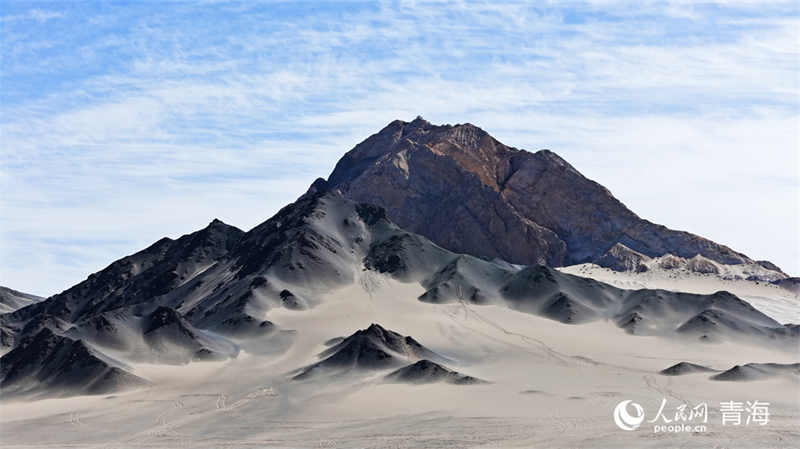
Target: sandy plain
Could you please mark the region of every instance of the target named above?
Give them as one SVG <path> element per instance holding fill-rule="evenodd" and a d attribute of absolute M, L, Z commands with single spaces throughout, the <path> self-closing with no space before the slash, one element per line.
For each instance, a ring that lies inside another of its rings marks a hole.
<path fill-rule="evenodd" d="M 797 447 L 800 443 L 800 383 L 796 374 L 749 382 L 710 381 L 708 372 L 668 377 L 658 372 L 679 362 L 691 362 L 722 371 L 744 363 L 799 363 L 798 353 L 741 344 L 704 344 L 661 337 L 633 337 L 606 321 L 573 326 L 495 306 L 425 304 L 416 299 L 424 290 L 418 284 L 403 284 L 372 272 L 363 272 L 356 283 L 330 293 L 321 305 L 304 311 L 272 310 L 268 318 L 290 332 L 280 338 L 243 344 L 239 357 L 222 362 L 199 362 L 184 366 L 136 364 L 133 372 L 154 382 L 155 386 L 123 394 L 2 403 L 2 447 L 482 447 Z M 317 361 L 327 341 L 367 328 L 372 322 L 412 338 L 451 361 L 446 367 L 490 383 L 481 385 L 411 385 L 386 383 L 383 371 L 324 376 L 301 381 L 291 379 L 297 369 Z M 791 294 L 750 283 L 733 286 L 773 307 L 771 316 L 783 322 L 799 309 Z M 614 423 L 616 405 L 626 399 L 642 406 L 645 420 L 635 430 L 625 431 Z M 668 286 L 672 279 L 625 277 L 595 268 L 594 277 L 610 276 L 617 286 Z M 676 287 L 723 289 L 718 279 L 693 278 L 674 283 Z M 749 403 L 767 404 L 767 423 L 747 422 Z M 707 418 L 676 419 L 676 413 L 683 404 L 689 410 L 705 403 Z M 740 425 L 724 420 L 723 403 L 741 403 Z M 660 431 L 660 426 L 690 425 L 690 431 Z M 576 267 L 577 274 L 588 275 L 586 267 Z M 270 346 L 290 349 L 271 351 Z"/>

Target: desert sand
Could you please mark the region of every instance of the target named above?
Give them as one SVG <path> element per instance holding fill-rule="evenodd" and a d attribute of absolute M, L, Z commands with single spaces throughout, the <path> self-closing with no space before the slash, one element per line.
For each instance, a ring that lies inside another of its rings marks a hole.
<path fill-rule="evenodd" d="M 193 362 L 186 366 L 133 364 L 133 373 L 154 382 L 154 386 L 120 394 L 2 403 L 2 447 L 472 447 L 490 445 L 502 447 L 796 447 L 800 442 L 800 385 L 797 372 L 749 382 L 713 381 L 709 372 L 666 377 L 658 372 L 683 361 L 721 371 L 749 363 L 793 364 L 799 361 L 797 353 L 742 343 L 705 344 L 662 337 L 632 336 L 606 320 L 573 326 L 494 305 L 476 305 L 463 302 L 443 305 L 423 303 L 417 299 L 425 290 L 416 283 L 405 284 L 373 271 L 361 271 L 352 285 L 331 291 L 318 306 L 304 310 L 273 309 L 268 319 L 289 331 L 280 338 L 292 340 L 288 350 L 274 354 L 262 345 L 279 344 L 269 339 L 243 342 L 238 357 L 219 362 Z M 445 367 L 488 383 L 471 385 L 434 384 L 412 385 L 386 382 L 387 371 L 356 371 L 293 381 L 292 372 L 315 363 L 331 344 L 374 323 L 404 336 L 409 336 L 449 361 Z M 741 423 L 723 422 L 723 404 L 732 401 L 748 408 L 748 402 L 768 403 L 767 423 L 745 422 L 750 415 L 746 410 L 740 411 Z M 623 431 L 614 421 L 615 407 L 626 399 L 641 406 L 645 416 L 639 428 Z M 677 409 L 685 404 L 688 410 L 706 404 L 707 420 L 674 421 Z M 788 314 L 791 297 L 763 295 L 763 289 L 753 293 Z M 656 426 L 692 425 L 689 432 L 661 431 Z M 644 281 L 608 274 L 622 283 Z"/>

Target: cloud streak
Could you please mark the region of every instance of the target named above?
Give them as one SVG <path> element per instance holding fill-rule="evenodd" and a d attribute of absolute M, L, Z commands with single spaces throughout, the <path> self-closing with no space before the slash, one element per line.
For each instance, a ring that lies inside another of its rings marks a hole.
<path fill-rule="evenodd" d="M 318 4 L 178 3 L 164 5 L 103 3 L 78 5 L 15 3 L 2 6 L 3 145 L 3 284 L 46 296 L 67 287 L 119 257 L 135 251 L 165 234 L 174 237 L 199 229 L 215 216 L 247 230 L 304 192 L 314 178 L 327 175 L 341 154 L 391 121 L 422 116 L 434 123 L 475 123 L 508 145 L 533 150 L 550 147 L 646 218 L 703 235 L 759 259 L 768 259 L 797 276 L 797 178 L 798 6 L 792 2 L 763 4 L 658 2 L 547 3 L 409 2 Z M 768 239 L 755 229 L 770 228 Z"/>

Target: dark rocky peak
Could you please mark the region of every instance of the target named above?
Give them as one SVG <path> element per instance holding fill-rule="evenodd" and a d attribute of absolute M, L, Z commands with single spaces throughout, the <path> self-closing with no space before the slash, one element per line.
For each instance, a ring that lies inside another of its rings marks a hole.
<path fill-rule="evenodd" d="M 339 193 L 331 191 L 321 190 L 308 195 L 303 196 L 295 202 L 284 207 L 275 215 L 244 234 L 241 243 L 237 246 L 240 248 L 246 247 L 253 244 L 253 240 L 259 239 L 265 236 L 297 229 L 306 225 L 315 219 L 322 218 L 325 214 L 323 207 L 327 201 L 341 201 L 343 198 Z"/>
<path fill-rule="evenodd" d="M 24 359 L 30 362 L 39 360 L 59 344 L 67 342 L 71 344 L 73 341 L 65 337 L 61 337 L 48 327 L 41 327 L 33 333 L 22 338 L 16 349 L 20 354 L 25 356 Z M 7 378 L 5 368 L 3 378 Z M 83 346 L 82 341 L 79 346 Z"/>
<path fill-rule="evenodd" d="M 719 291 L 713 294 L 703 296 L 702 300 L 696 303 L 697 309 L 704 308 L 706 311 L 711 310 L 716 310 L 725 311 L 729 316 L 734 316 L 742 321 L 759 325 L 757 326 L 768 328 L 780 328 L 781 324 L 756 309 L 749 303 L 741 299 L 735 295 L 727 291 Z"/>
<path fill-rule="evenodd" d="M 300 278 L 315 275 L 317 281 L 339 283 L 352 281 L 352 263 L 357 263 L 356 254 L 368 236 L 366 229 L 386 224 L 384 210 L 374 205 L 360 205 L 334 191 L 320 191 L 303 196 L 294 203 L 285 207 L 273 217 L 250 231 L 242 238 L 232 256 L 233 268 L 238 278 L 263 274 L 267 269 L 287 282 L 300 282 Z"/>
<path fill-rule="evenodd" d="M 501 144 L 482 129 L 471 124 L 445 125 L 439 126 L 433 125 L 420 117 L 411 122 L 395 121 L 346 153 L 336 166 L 325 185 L 328 189 L 341 184 L 346 184 L 364 173 L 374 163 L 380 159 L 404 151 L 417 151 L 427 149 L 435 154 L 455 159 L 464 169 L 477 175 L 487 185 L 498 188 L 498 179 L 503 179 L 508 176 L 511 165 L 508 158 L 520 151 Z M 322 187 L 322 182 L 318 180 L 317 187 Z"/>
<path fill-rule="evenodd" d="M 203 326 L 218 326 L 232 316 L 247 320 L 246 311 L 253 307 L 260 314 L 273 307 L 305 308 L 313 305 L 331 286 L 351 283 L 360 262 L 360 251 L 368 246 L 371 233 L 368 227 L 400 231 L 387 221 L 383 208 L 368 204 L 360 205 L 332 190 L 312 195 L 284 208 L 275 216 L 247 233 L 215 219 L 205 228 L 175 240 L 163 239 L 144 250 L 120 260 L 63 293 L 11 313 L 0 315 L 3 328 L 3 348 L 11 348 L 18 339 L 47 327 L 63 331 L 61 323 L 86 323 L 94 317 L 106 316 L 146 315 L 144 329 L 148 332 L 172 323 L 181 328 L 188 328 L 188 324 Z M 291 294 L 279 294 L 288 288 Z M 91 336 L 97 332 L 86 330 Z M 175 310 L 185 314 L 182 318 Z"/>
<path fill-rule="evenodd" d="M 75 326 L 78 327 L 84 327 L 92 330 L 97 333 L 98 332 L 116 332 L 117 328 L 114 322 L 113 323 L 105 313 L 101 315 L 97 315 L 82 321 Z"/>
<path fill-rule="evenodd" d="M 198 234 L 202 241 L 229 248 L 245 234 L 245 232 L 233 226 L 227 224 L 218 219 L 214 218 L 211 223 Z"/>
<path fill-rule="evenodd" d="M 406 383 L 416 385 L 427 384 L 441 382 L 457 385 L 469 385 L 484 384 L 489 383 L 479 379 L 456 372 L 436 363 L 423 359 L 415 363 L 397 370 L 384 377 L 388 382 Z"/>
<path fill-rule="evenodd" d="M 480 128 L 470 124 L 455 125 L 451 128 L 438 128 L 436 133 L 432 133 L 424 142 L 435 153 L 444 156 L 453 158 L 464 169 L 478 176 L 482 183 L 496 190 L 500 190 L 502 185 L 519 165 L 519 161 L 515 157 L 523 154 L 530 155 L 530 153 L 515 149 L 502 144 Z"/>
<path fill-rule="evenodd" d="M 434 360 L 441 362 L 452 362 L 447 359 L 426 348 L 409 336 L 404 336 L 386 329 L 377 324 L 373 324 L 366 329 L 360 330 L 324 351 L 318 356 L 324 359 L 300 370 L 294 379 L 299 380 L 313 376 L 319 373 L 334 370 L 338 372 L 356 372 L 364 370 L 371 371 L 383 369 L 394 368 L 423 359 Z"/>
<path fill-rule="evenodd" d="M 152 300 L 167 294 L 182 285 L 194 276 L 223 259 L 244 234 L 241 230 L 215 219 L 206 228 L 183 236 L 176 240 L 163 238 L 144 250 L 116 261 L 100 272 L 92 274 L 84 281 L 38 304 L 44 312 L 67 321 L 78 321 L 110 311 Z"/>
<path fill-rule="evenodd" d="M 691 363 L 687 362 L 681 362 L 659 372 L 660 374 L 668 376 L 678 376 L 697 373 L 710 373 L 719 372 L 719 371 L 705 366 Z"/>
<path fill-rule="evenodd" d="M 480 128 L 470 124 L 435 126 L 420 117 L 411 122 L 395 121 L 345 154 L 326 181 L 318 179 L 309 190 L 309 194 L 325 189 L 336 190 L 358 202 L 375 204 L 384 208 L 389 219 L 404 229 L 421 235 L 447 250 L 488 259 L 499 258 L 512 263 L 530 265 L 540 263 L 556 266 L 595 261 L 619 244 L 647 258 L 661 257 L 668 253 L 688 260 L 698 254 L 711 261 L 726 264 L 754 263 L 751 259 L 726 247 L 686 232 L 674 231 L 640 218 L 612 195 L 605 187 L 585 177 L 565 160 L 549 149 L 532 153 L 504 145 Z M 762 267 L 771 270 L 774 266 L 764 263 Z"/>
<path fill-rule="evenodd" d="M 239 349 L 235 344 L 219 336 L 211 337 L 193 326 L 179 313 L 173 309 L 164 306 L 156 308 L 152 313 L 142 318 L 142 331 L 143 341 L 147 346 L 127 355 L 134 360 L 147 361 L 151 363 L 178 364 L 184 364 L 195 361 L 224 360 L 238 356 Z"/>
<path fill-rule="evenodd" d="M 24 380 L 30 373 L 34 372 L 48 360 L 53 363 L 81 362 L 90 355 L 90 351 L 83 342 L 56 335 L 50 328 L 43 328 L 38 332 L 23 339 L 17 347 L 2 357 L 2 366 L 0 370 L 0 385 L 4 389 L 18 381 Z M 52 360 L 60 353 L 71 354 L 71 360 Z"/>
<path fill-rule="evenodd" d="M 82 341 L 57 335 L 46 327 L 39 332 L 24 339 L 19 346 L 0 358 L 0 384 L 4 397 L 37 396 L 63 397 L 80 395 L 105 394 L 153 385 L 147 381 L 110 364 L 107 358 L 100 355 Z"/>
<path fill-rule="evenodd" d="M 439 127 L 432 124 L 420 116 L 417 116 L 417 118 L 411 122 L 407 123 L 403 122 L 403 126 L 401 134 L 401 137 L 413 140 L 417 140 L 420 136 L 424 136 L 428 132 Z"/>
<path fill-rule="evenodd" d="M 535 160 L 538 162 L 553 166 L 561 167 L 566 170 L 570 170 L 576 173 L 580 174 L 577 169 L 576 169 L 564 159 L 554 152 L 548 149 L 543 149 L 532 154 L 531 159 Z"/>
<path fill-rule="evenodd" d="M 183 236 L 177 240 L 173 246 L 178 250 L 171 258 L 186 260 L 194 258 L 200 258 L 199 263 L 208 256 L 216 260 L 224 256 L 245 234 L 245 232 L 233 226 L 228 225 L 215 218 L 206 228 Z"/>
<path fill-rule="evenodd" d="M 372 323 L 367 329 L 358 331 L 351 336 L 345 339 L 345 343 L 353 341 L 367 341 L 378 344 L 394 352 L 402 354 L 406 352 L 408 347 L 418 350 L 423 347 L 411 337 L 405 337 L 397 333 L 388 330 L 377 324 Z"/>
<path fill-rule="evenodd" d="M 776 265 L 771 262 L 764 260 L 755 261 L 756 264 L 764 268 L 781 273 L 782 273 L 782 270 Z"/>
<path fill-rule="evenodd" d="M 270 246 L 270 241 L 277 239 L 284 241 L 289 240 L 292 236 L 301 237 L 309 232 L 322 232 L 314 228 L 323 227 L 322 221 L 331 223 L 329 231 L 336 233 L 335 228 L 343 228 L 339 231 L 346 234 L 350 231 L 356 232 L 356 221 L 361 222 L 364 226 L 371 227 L 381 223 L 388 223 L 384 208 L 370 204 L 359 204 L 341 194 L 337 191 L 322 190 L 303 196 L 294 203 L 288 205 L 280 210 L 276 215 L 244 234 L 236 248 L 238 254 L 248 248 Z"/>
<path fill-rule="evenodd" d="M 714 376 L 710 377 L 711 380 L 720 381 L 753 381 L 764 380 L 777 377 L 787 377 L 795 381 L 800 373 L 800 363 L 789 364 L 767 363 L 749 363 L 742 366 L 737 365 L 730 369 Z"/>
<path fill-rule="evenodd" d="M 328 188 L 350 181 L 361 175 L 374 161 L 388 153 L 389 149 L 393 147 L 403 136 L 403 130 L 408 123 L 398 120 L 391 123 L 377 133 L 369 137 L 344 155 L 337 163 L 333 172 L 325 184 Z"/>

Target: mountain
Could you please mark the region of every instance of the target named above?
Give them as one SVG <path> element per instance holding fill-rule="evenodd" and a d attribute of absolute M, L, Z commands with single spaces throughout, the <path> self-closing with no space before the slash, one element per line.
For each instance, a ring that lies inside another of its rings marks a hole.
<path fill-rule="evenodd" d="M 743 365 L 737 365 L 723 372 L 704 366 L 686 362 L 681 362 L 661 371 L 660 374 L 668 376 L 678 376 L 699 373 L 716 373 L 708 379 L 718 381 L 732 381 L 736 382 L 764 380 L 779 377 L 784 377 L 797 380 L 800 373 L 800 363 L 785 364 L 773 363 L 750 363 Z"/>
<path fill-rule="evenodd" d="M 5 313 L 12 312 L 26 306 L 43 300 L 44 298 L 34 295 L 23 293 L 6 287 L 0 286 L 0 313 Z"/>
<path fill-rule="evenodd" d="M 56 344 L 80 345 L 72 349 L 109 362 L 116 376 L 134 376 L 124 370 L 127 363 L 157 363 L 178 365 L 207 360 L 223 361 L 237 356 L 242 348 L 249 353 L 278 354 L 292 346 L 293 332 L 268 319 L 275 309 L 282 309 L 281 316 L 317 307 L 342 289 L 356 284 L 371 272 L 404 284 L 418 284 L 422 291 L 417 301 L 435 306 L 461 303 L 490 307 L 501 307 L 573 325 L 608 319 L 632 335 L 662 335 L 711 342 L 741 340 L 779 347 L 794 347 L 800 337 L 797 326 L 784 327 L 729 292 L 701 295 L 661 290 L 624 290 L 590 279 L 567 274 L 542 265 L 521 267 L 450 252 L 390 222 L 382 208 L 353 201 L 334 191 L 324 191 L 303 197 L 247 233 L 215 220 L 206 228 L 175 240 L 163 239 L 140 252 L 120 260 L 60 294 L 0 316 L 5 367 L 22 366 L 20 350 L 47 336 L 47 348 Z M 298 377 L 307 377 L 317 372 L 345 368 L 397 370 L 424 360 L 437 364 L 449 362 L 416 342 L 375 325 L 354 334 L 322 354 L 325 359 L 304 369 Z M 459 379 L 458 375 L 425 363 L 393 375 L 395 379 Z M 83 392 L 106 390 L 97 386 L 84 386 Z M 63 350 L 50 358 L 64 358 Z"/>
<path fill-rule="evenodd" d="M 696 236 L 663 229 L 639 219 L 595 183 L 587 180 L 551 152 L 532 154 L 506 147 L 471 125 L 438 128 L 420 119 L 411 123 L 395 122 L 345 155 L 327 182 L 317 181 L 311 191 L 247 233 L 215 219 L 205 228 L 176 239 L 163 238 L 141 251 L 121 259 L 64 292 L 0 314 L 0 338 L 3 368 L 2 390 L 37 393 L 52 388 L 56 395 L 90 394 L 147 384 L 128 368 L 137 363 L 183 365 L 206 361 L 226 362 L 244 353 L 261 358 L 283 354 L 310 337 L 298 334 L 296 317 L 312 314 L 353 287 L 362 293 L 382 284 L 390 285 L 414 304 L 375 303 L 375 307 L 420 307 L 433 312 L 459 307 L 500 308 L 574 325 L 607 320 L 632 335 L 669 337 L 702 342 L 738 341 L 792 351 L 800 340 L 800 326 L 782 325 L 731 293 L 692 294 L 660 289 L 625 290 L 591 279 L 563 273 L 542 264 L 522 266 L 499 259 L 507 251 L 553 265 L 589 258 L 620 270 L 681 269 L 722 273 L 727 263 L 754 264 L 769 272 L 771 265 L 757 263 Z M 390 381 L 471 383 L 470 379 L 443 366 L 453 362 L 425 348 L 415 340 L 374 325 L 331 346 L 315 364 L 302 357 L 292 368 L 299 378 L 314 378 L 321 372 L 361 373 L 376 369 Z M 575 238 L 589 228 L 582 225 L 568 233 L 552 223 L 572 220 L 570 211 L 559 209 L 540 225 L 530 218 L 536 216 L 517 190 L 534 174 L 544 181 L 533 183 L 529 193 L 548 205 L 548 196 L 577 199 L 574 188 L 598 202 L 588 218 L 585 203 L 574 209 L 577 218 L 601 226 L 583 240 Z M 348 198 L 372 183 L 377 196 L 385 186 L 390 209 Z M 443 246 L 392 222 L 390 212 L 407 225 L 445 239 Z M 495 252 L 477 256 L 443 248 L 477 248 L 485 243 Z M 659 231 L 665 240 L 647 245 L 648 229 Z M 607 242 L 617 222 L 632 226 Z M 686 250 L 699 244 L 705 255 Z"/>
<path fill-rule="evenodd" d="M 345 374 L 394 368 L 413 362 L 417 362 L 421 360 L 432 359 L 444 362 L 448 360 L 425 347 L 411 337 L 402 335 L 386 329 L 377 324 L 372 324 L 366 329 L 358 331 L 336 344 L 319 355 L 323 360 L 302 369 L 292 379 L 299 380 L 313 377 L 321 373 L 335 374 L 337 378 Z"/>
<path fill-rule="evenodd" d="M 342 157 L 326 180 L 320 178 L 309 188 L 309 194 L 321 190 L 337 190 L 355 201 L 377 205 L 385 209 L 387 217 L 402 228 L 421 235 L 447 250 L 488 259 L 501 259 L 514 264 L 560 266 L 593 262 L 623 270 L 637 270 L 642 261 L 670 255 L 689 261 L 697 256 L 720 264 L 733 265 L 759 263 L 732 249 L 687 232 L 671 230 L 643 219 L 630 210 L 601 185 L 585 177 L 566 161 L 552 151 L 544 150 L 533 153 L 504 145 L 481 129 L 471 124 L 435 126 L 420 117 L 411 122 L 395 121 L 357 145 Z M 760 279 L 771 281 L 787 277 L 778 268 L 766 261 L 759 265 L 767 270 Z M 701 270 L 711 269 L 709 264 L 698 264 Z"/>
<path fill-rule="evenodd" d="M 385 376 L 385 379 L 390 382 L 401 383 L 408 383 L 414 385 L 427 384 L 441 382 L 457 385 L 462 385 L 485 384 L 486 382 L 479 379 L 456 372 L 436 363 L 423 359 L 411 365 L 399 369 Z"/>
<path fill-rule="evenodd" d="M 0 393 L 4 415 L 3 442 L 8 445 L 218 447 L 223 442 L 242 441 L 283 447 L 320 446 L 588 446 L 602 440 L 636 447 L 652 432 L 621 432 L 614 424 L 614 404 L 628 397 L 647 408 L 648 417 L 666 399 L 665 416 L 683 405 L 754 401 L 769 405 L 769 431 L 752 444 L 783 446 L 796 429 L 797 403 L 786 392 L 797 388 L 800 324 L 781 324 L 772 317 L 795 323 L 797 301 L 782 288 L 796 288 L 797 282 L 785 280 L 778 285 L 744 281 L 777 272 L 764 262 L 723 263 L 706 255 L 656 254 L 615 241 L 593 261 L 604 266 L 580 265 L 559 269 L 541 264 L 524 265 L 452 251 L 395 224 L 382 206 L 354 201 L 335 188 L 309 192 L 248 232 L 213 219 L 204 229 L 173 239 L 165 238 L 136 253 L 116 261 L 71 288 L 43 300 L 15 304 L 0 316 Z M 459 201 L 476 227 L 482 214 L 496 214 L 494 225 L 509 231 L 495 235 L 461 227 L 461 242 L 493 241 L 496 249 L 541 249 L 569 260 L 567 239 L 521 215 L 499 189 L 483 184 L 487 171 L 467 172 L 449 156 L 419 150 L 442 164 L 440 171 L 417 171 L 413 155 L 406 158 L 410 178 L 440 175 L 466 179 L 460 185 L 488 204 L 472 203 L 454 193 L 440 204 L 443 211 Z M 715 432 L 691 434 L 693 444 L 713 446 L 721 440 L 742 443 L 740 430 L 717 425 Z M 506 148 L 508 184 L 525 166 L 526 153 Z M 689 435 L 659 435 L 658 445 L 685 446 Z M 713 380 L 759 380 L 744 392 L 737 383 Z M 607 282 L 567 273 L 602 272 Z M 30 404 L 36 399 L 95 396 Z M 442 143 L 440 150 L 468 158 Z M 512 239 L 522 235 L 533 237 L 523 245 Z M 738 366 L 745 356 L 759 362 Z M 442 221 L 440 233 L 454 232 Z M 734 367 L 724 373 L 708 367 Z"/>
<path fill-rule="evenodd" d="M 721 373 L 711 377 L 711 380 L 722 381 L 747 381 L 762 380 L 782 376 L 796 379 L 800 373 L 800 363 L 787 364 L 767 363 L 749 363 L 742 366 L 737 365 L 730 369 Z"/>
<path fill-rule="evenodd" d="M 697 373 L 718 373 L 719 371 L 705 366 L 686 362 L 681 362 L 659 372 L 660 374 L 668 376 L 678 376 Z"/>
<path fill-rule="evenodd" d="M 83 342 L 56 335 L 49 329 L 45 328 L 35 335 L 25 339 L 14 349 L 0 358 L 0 385 L 4 397 L 29 396 L 69 396 L 93 394 L 104 394 L 149 386 L 151 383 L 112 364 Z"/>
<path fill-rule="evenodd" d="M 103 314 L 82 320 L 64 332 L 63 335 L 89 343 L 111 356 L 133 362 L 141 362 L 180 365 L 202 360 L 223 360 L 237 357 L 239 350 L 238 346 L 226 339 L 196 328 L 179 313 L 170 307 L 159 306 L 153 312 L 143 316 Z"/>

